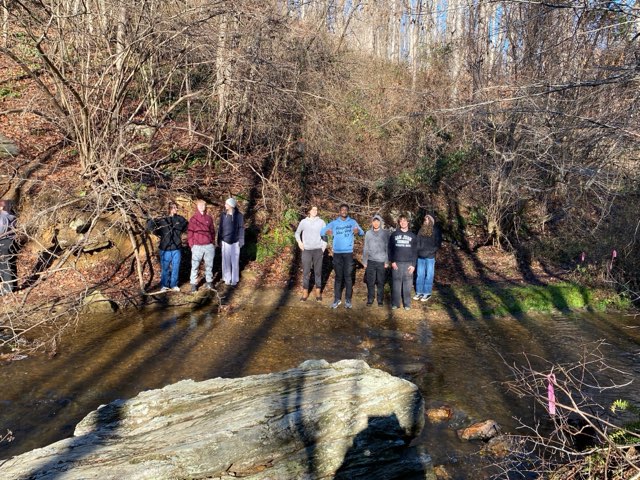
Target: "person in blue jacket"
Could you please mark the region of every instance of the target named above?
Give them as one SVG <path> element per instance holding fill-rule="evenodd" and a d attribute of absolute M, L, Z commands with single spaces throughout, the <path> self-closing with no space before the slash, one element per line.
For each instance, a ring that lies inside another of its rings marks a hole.
<path fill-rule="evenodd" d="M 353 257 L 354 235 L 364 236 L 365 233 L 355 220 L 348 216 L 349 208 L 346 204 L 341 204 L 339 217 L 320 230 L 321 237 L 329 234 L 333 236 L 332 246 L 333 252 L 333 265 L 335 273 L 334 288 L 334 301 L 330 308 L 336 309 L 341 303 L 343 285 L 345 289 L 345 308 L 349 309 L 352 308 L 352 283 Z"/>

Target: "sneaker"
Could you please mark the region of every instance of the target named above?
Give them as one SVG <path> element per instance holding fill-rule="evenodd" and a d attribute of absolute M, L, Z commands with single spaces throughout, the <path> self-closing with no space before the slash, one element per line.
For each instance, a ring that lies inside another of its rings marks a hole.
<path fill-rule="evenodd" d="M 414 301 L 415 300 L 419 300 L 424 296 L 421 294 L 417 294 L 412 297 Z"/>
<path fill-rule="evenodd" d="M 428 295 L 424 295 L 421 299 L 421 302 L 426 302 L 431 299 L 431 294 L 426 294 Z"/>
<path fill-rule="evenodd" d="M 213 290 L 213 286 L 212 282 L 206 282 L 205 284 L 205 288 L 209 290 Z"/>
<path fill-rule="evenodd" d="M 392 305 L 391 309 L 394 310 L 398 309 L 398 307 L 394 305 Z"/>
<path fill-rule="evenodd" d="M 191 284 L 191 287 L 190 292 L 192 293 L 196 293 L 197 291 L 197 285 L 195 284 Z"/>
<path fill-rule="evenodd" d="M 366 305 L 367 307 L 371 307 L 373 303 L 372 301 L 367 301 Z"/>
<path fill-rule="evenodd" d="M 383 302 L 378 302 L 378 307 L 383 307 Z"/>
<path fill-rule="evenodd" d="M 338 308 L 338 306 L 342 303 L 341 300 L 336 300 L 331 304 L 331 308 L 334 309 Z"/>
<path fill-rule="evenodd" d="M 409 311 L 407 310 L 411 310 L 411 307 L 410 306 L 406 306 L 405 305 L 404 310 Z"/>
<path fill-rule="evenodd" d="M 174 287 L 170 289 L 175 292 L 180 292 L 180 288 L 177 286 Z"/>
<path fill-rule="evenodd" d="M 164 288 L 163 286 L 160 290 L 160 292 L 166 292 L 170 290 L 170 288 L 165 286 Z"/>
<path fill-rule="evenodd" d="M 352 304 L 351 301 L 347 301 L 349 300 L 345 301 L 345 307 L 346 309 L 350 309 L 352 308 Z"/>

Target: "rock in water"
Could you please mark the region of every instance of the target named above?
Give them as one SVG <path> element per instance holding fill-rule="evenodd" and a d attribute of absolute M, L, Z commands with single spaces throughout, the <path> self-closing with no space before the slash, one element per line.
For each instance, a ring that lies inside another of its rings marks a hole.
<path fill-rule="evenodd" d="M 253 479 L 379 479 L 424 478 L 428 456 L 419 457 L 409 443 L 422 429 L 424 421 L 424 404 L 417 387 L 411 383 L 370 367 L 361 360 L 345 360 L 331 364 L 324 361 L 306 361 L 297 368 L 285 372 L 234 379 L 216 379 L 200 382 L 185 380 L 158 390 L 146 391 L 129 400 L 117 400 L 90 413 L 77 426 L 73 437 L 15 457 L 0 464 L 0 478 L 111 479 L 154 479 L 243 477 Z"/>

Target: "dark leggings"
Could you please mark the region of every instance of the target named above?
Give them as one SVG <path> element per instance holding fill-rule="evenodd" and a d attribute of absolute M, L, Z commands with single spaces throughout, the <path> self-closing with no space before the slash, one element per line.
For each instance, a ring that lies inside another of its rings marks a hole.
<path fill-rule="evenodd" d="M 341 300 L 343 285 L 345 289 L 345 301 L 351 301 L 352 295 L 352 282 L 353 260 L 353 253 L 334 253 L 333 258 L 333 267 L 335 272 L 334 291 L 334 300 Z"/>

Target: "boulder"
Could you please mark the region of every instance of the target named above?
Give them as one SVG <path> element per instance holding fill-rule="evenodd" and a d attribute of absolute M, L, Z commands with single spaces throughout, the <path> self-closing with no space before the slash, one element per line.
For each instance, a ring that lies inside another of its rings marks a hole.
<path fill-rule="evenodd" d="M 487 440 L 499 434 L 501 429 L 499 425 L 493 420 L 486 420 L 486 421 L 477 423 L 463 429 L 458 430 L 457 433 L 460 438 L 464 440 Z"/>
<path fill-rule="evenodd" d="M 424 421 L 424 404 L 417 387 L 411 383 L 370 367 L 361 360 L 345 360 L 331 364 L 321 361 L 306 361 L 298 367 L 284 372 L 233 379 L 214 379 L 201 382 L 185 380 L 158 390 L 146 391 L 129 400 L 117 400 L 90 413 L 78 424 L 72 437 L 18 456 L 0 463 L 0 478 L 113 479 L 152 479 L 244 477 L 250 479 L 397 479 L 427 475 L 428 455 L 419 455 L 408 444 L 422 429 Z"/>
<path fill-rule="evenodd" d="M 0 158 L 8 158 L 17 156 L 20 152 L 19 148 L 16 143 L 7 137 L 0 133 Z"/>

